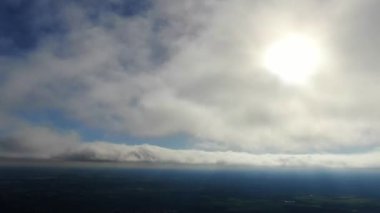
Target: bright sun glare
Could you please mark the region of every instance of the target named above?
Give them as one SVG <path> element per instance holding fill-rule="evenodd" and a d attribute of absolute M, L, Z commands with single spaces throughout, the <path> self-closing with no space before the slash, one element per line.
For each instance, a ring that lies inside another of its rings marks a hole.
<path fill-rule="evenodd" d="M 312 76 L 316 72 L 319 65 L 321 61 L 321 55 L 319 47 L 314 40 L 305 36 L 299 35 L 290 35 L 273 43 L 267 50 L 264 55 L 264 66 L 271 72 L 282 80 L 283 82 L 291 84 L 305 84 Z"/>

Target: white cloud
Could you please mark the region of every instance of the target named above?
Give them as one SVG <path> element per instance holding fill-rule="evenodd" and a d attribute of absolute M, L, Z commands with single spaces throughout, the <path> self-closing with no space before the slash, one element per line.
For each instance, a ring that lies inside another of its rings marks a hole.
<path fill-rule="evenodd" d="M 256 153 L 263 155 L 235 154 L 226 161 L 239 162 L 238 158 L 261 162 L 268 157 L 264 153 L 275 153 L 281 155 L 269 155 L 268 164 L 279 164 L 281 156 L 291 160 L 303 162 L 311 157 L 312 164 L 327 163 L 330 158 L 352 165 L 357 165 L 347 158 L 339 155 L 318 155 L 313 153 L 339 153 L 369 150 L 379 146 L 380 126 L 380 101 L 376 99 L 379 86 L 376 71 L 380 68 L 375 59 L 379 37 L 373 36 L 368 40 L 365 35 L 378 35 L 379 27 L 368 23 L 369 16 L 376 16 L 376 11 L 370 10 L 372 2 L 355 3 L 346 1 L 324 2 L 298 2 L 296 7 L 277 1 L 155 1 L 153 8 L 142 15 L 126 17 L 108 12 L 99 14 L 99 21 L 90 20 L 86 15 L 87 9 L 74 4 L 65 8 L 62 14 L 71 30 L 62 38 L 51 37 L 25 58 L 6 59 L 8 77 L 4 84 L 0 84 L 0 94 L 6 104 L 0 105 L 3 115 L 15 108 L 57 108 L 88 126 L 95 127 L 111 132 L 120 132 L 139 137 L 164 137 L 174 134 L 183 133 L 195 139 L 194 148 Z M 294 87 L 284 84 L 261 67 L 261 53 L 271 41 L 282 34 L 293 30 L 305 31 L 323 42 L 326 54 L 331 58 L 309 87 Z M 124 159 L 131 148 L 127 146 L 119 146 L 127 151 L 119 153 L 110 146 L 104 146 L 104 158 L 114 160 L 111 153 Z M 185 151 L 205 157 L 205 163 L 223 160 L 218 152 Z M 80 150 L 94 150 L 95 155 L 103 157 L 100 145 L 85 145 Z M 351 157 L 361 162 L 363 157 L 359 154 Z M 303 155 L 288 155 L 293 153 L 303 153 Z M 174 151 L 165 150 L 172 156 Z M 361 11 L 371 11 L 367 15 Z M 175 157 L 174 161 L 183 161 Z"/>

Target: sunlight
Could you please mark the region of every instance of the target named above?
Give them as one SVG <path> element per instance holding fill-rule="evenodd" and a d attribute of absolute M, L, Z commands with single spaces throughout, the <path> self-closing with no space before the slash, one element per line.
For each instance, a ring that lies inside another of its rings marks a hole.
<path fill-rule="evenodd" d="M 299 35 L 291 35 L 283 38 L 273 43 L 267 50 L 264 55 L 264 65 L 266 69 L 286 83 L 293 84 L 305 84 L 316 72 L 321 60 L 321 55 L 319 47 L 316 42 L 312 39 L 305 36 Z"/>

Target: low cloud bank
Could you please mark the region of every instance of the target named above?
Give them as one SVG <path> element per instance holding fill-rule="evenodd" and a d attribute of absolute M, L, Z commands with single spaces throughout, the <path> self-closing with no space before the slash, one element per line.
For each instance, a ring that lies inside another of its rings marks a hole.
<path fill-rule="evenodd" d="M 98 161 L 121 162 L 145 162 L 160 163 L 197 164 L 240 165 L 266 167 L 275 167 L 279 166 L 292 167 L 324 167 L 347 168 L 380 168 L 380 149 L 375 149 L 369 152 L 349 154 L 345 153 L 322 153 L 284 154 L 255 154 L 247 152 L 229 151 L 207 151 L 196 149 L 170 149 L 148 144 L 136 145 L 117 144 L 105 141 L 86 142 L 82 141 L 78 135 L 73 132 L 58 132 L 49 128 L 43 127 L 29 127 L 23 128 L 23 131 L 15 132 L 11 137 L 0 139 L 0 157 L 7 158 L 28 158 L 52 160 L 57 159 L 68 161 Z"/>
<path fill-rule="evenodd" d="M 264 166 L 313 167 L 364 168 L 371 168 L 380 167 L 380 152 L 376 151 L 363 154 L 272 154 L 255 154 L 240 152 L 224 151 L 226 152 L 218 152 L 195 150 L 175 150 L 149 145 L 135 145 L 135 146 L 120 144 L 114 144 L 103 142 L 98 142 L 94 143 L 82 144 L 58 156 L 59 158 L 67 160 L 94 161 L 134 162 L 174 163 L 185 164 L 208 164 L 231 165 Z"/>

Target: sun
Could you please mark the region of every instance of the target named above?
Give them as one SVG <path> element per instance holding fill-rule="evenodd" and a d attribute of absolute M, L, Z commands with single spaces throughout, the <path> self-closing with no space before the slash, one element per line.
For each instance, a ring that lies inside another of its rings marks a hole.
<path fill-rule="evenodd" d="M 265 51 L 264 58 L 264 67 L 273 74 L 279 78 L 284 82 L 290 84 L 304 84 L 309 81 L 312 76 L 316 73 L 321 62 L 321 52 L 319 46 L 316 41 L 304 35 L 293 34 L 285 37 L 275 42 Z"/>

